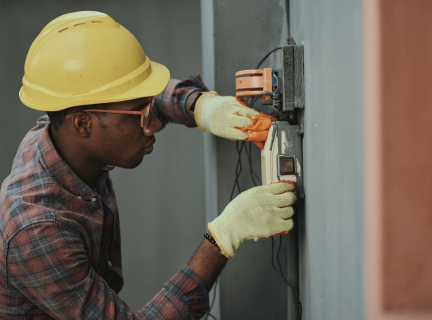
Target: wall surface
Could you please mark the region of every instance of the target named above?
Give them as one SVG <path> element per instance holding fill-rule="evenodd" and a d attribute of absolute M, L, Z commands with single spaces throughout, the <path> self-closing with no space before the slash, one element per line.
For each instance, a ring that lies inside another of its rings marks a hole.
<path fill-rule="evenodd" d="M 202 133 L 197 129 L 187 129 L 178 125 L 169 126 L 156 136 L 157 142 L 153 153 L 145 159 L 141 166 L 133 170 L 115 169 L 112 173 L 120 209 L 125 285 L 120 295 L 135 311 L 153 297 L 165 282 L 187 262 L 201 241 L 204 228 L 204 209 L 203 146 Z M 79 0 L 71 2 L 49 0 L 29 1 L 6 1 L 0 0 L 0 94 L 2 101 L 0 116 L 2 120 L 0 146 L 0 181 L 9 174 L 13 158 L 20 141 L 42 113 L 30 109 L 22 105 L 18 97 L 26 54 L 34 38 L 47 23 L 61 14 L 83 10 L 93 10 L 106 12 L 135 35 L 151 59 L 164 64 L 170 69 L 172 77 L 183 78 L 201 71 L 200 11 L 199 0 L 182 1 L 168 0 L 161 2 L 156 0 L 140 1 L 136 0 L 124 1 Z"/>
<path fill-rule="evenodd" d="M 246 6 L 244 1 L 235 1 L 213 0 L 213 34 L 205 34 L 203 39 L 213 39 L 215 89 L 222 95 L 235 95 L 235 71 L 253 69 L 265 54 L 286 42 L 286 27 L 285 2 L 277 0 L 249 2 Z M 259 240 L 258 242 L 250 241 L 244 242 L 234 258 L 227 264 L 220 278 L 220 303 L 221 315 L 219 319 L 287 319 L 288 313 L 294 310 L 288 310 L 288 287 L 272 266 L 272 240 Z M 205 149 L 214 152 L 217 175 L 217 181 L 208 181 L 205 188 L 212 188 L 217 183 L 217 189 L 214 193 L 217 197 L 217 209 L 220 214 L 229 201 L 236 176 L 236 169 L 239 156 L 236 148 L 241 145 L 229 140 L 217 138 L 213 140 L 214 149 Z M 246 142 L 242 150 L 242 172 L 238 179 L 241 192 L 254 186 L 250 173 L 250 166 L 245 150 L 251 150 L 252 168 L 260 175 L 260 151 L 256 146 Z M 286 242 L 284 235 L 281 251 L 280 260 L 284 273 L 288 262 Z M 277 60 L 271 56 L 264 66 L 269 66 Z M 275 251 L 279 243 L 277 238 L 275 245 Z M 205 141 L 210 146 L 211 139 Z M 203 20 L 209 18 L 204 15 Z M 234 196 L 238 193 L 235 189 Z"/>
<path fill-rule="evenodd" d="M 306 203 L 304 229 L 300 230 L 301 244 L 300 251 L 301 297 L 304 313 L 303 319 L 363 319 L 365 314 L 364 310 L 363 231 L 363 127 L 362 74 L 363 67 L 362 48 L 362 1 L 330 1 L 305 0 L 303 1 L 291 1 L 291 34 L 298 43 L 304 44 L 305 52 L 305 89 L 306 97 L 305 120 L 305 131 L 303 143 Z"/>
<path fill-rule="evenodd" d="M 334 1 L 303 0 L 290 2 L 291 35 L 298 44 L 303 44 L 305 51 L 305 85 L 306 95 L 304 147 L 304 167 L 306 195 L 305 214 L 299 216 L 300 222 L 295 228 L 300 234 L 300 297 L 303 307 L 303 319 L 364 319 L 363 232 L 363 175 L 362 48 L 362 4 L 358 1 Z M 213 0 L 214 17 L 214 69 L 215 89 L 221 94 L 235 94 L 234 72 L 241 70 L 255 68 L 258 62 L 267 52 L 281 45 L 285 45 L 287 36 L 285 10 L 285 1 L 249 1 L 247 6 L 244 1 L 224 0 Z M 293 319 L 293 310 L 289 310 L 288 288 L 271 266 L 271 240 L 261 240 L 256 243 L 247 240 L 224 270 L 220 282 L 220 295 L 221 319 Z M 217 185 L 218 209 L 220 213 L 228 202 L 234 181 L 238 156 L 235 142 L 220 139 L 216 139 L 214 152 L 217 165 Z M 247 160 L 243 155 L 243 172 L 239 180 L 242 191 L 252 186 Z M 259 172 L 259 149 L 252 147 L 253 168 Z M 283 246 L 282 264 L 289 262 L 295 252 Z M 261 67 L 278 66 L 275 54 Z"/>

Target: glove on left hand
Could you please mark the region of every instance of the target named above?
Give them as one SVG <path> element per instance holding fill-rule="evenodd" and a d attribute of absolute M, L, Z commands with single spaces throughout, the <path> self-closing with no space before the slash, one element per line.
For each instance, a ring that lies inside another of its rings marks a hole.
<path fill-rule="evenodd" d="M 284 233 L 293 228 L 293 221 L 291 218 L 294 212 L 291 205 L 296 202 L 295 187 L 295 183 L 291 181 L 285 181 L 264 186 L 255 187 L 239 194 L 234 200 L 230 202 L 224 210 L 221 215 L 208 224 L 209 229 L 216 241 L 223 254 L 229 259 L 234 256 L 240 244 L 247 239 L 254 239 L 265 238 Z"/>

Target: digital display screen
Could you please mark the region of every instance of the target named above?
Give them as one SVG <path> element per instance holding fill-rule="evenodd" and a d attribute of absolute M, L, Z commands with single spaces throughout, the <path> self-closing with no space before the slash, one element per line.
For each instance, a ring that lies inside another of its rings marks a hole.
<path fill-rule="evenodd" d="M 282 175 L 295 174 L 294 157 L 281 157 L 280 160 L 280 175 Z"/>

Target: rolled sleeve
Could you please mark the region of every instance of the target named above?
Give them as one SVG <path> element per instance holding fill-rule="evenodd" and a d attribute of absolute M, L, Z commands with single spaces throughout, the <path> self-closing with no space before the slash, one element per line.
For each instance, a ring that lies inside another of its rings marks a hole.
<path fill-rule="evenodd" d="M 170 122 L 182 124 L 188 127 L 196 127 L 196 122 L 192 115 L 187 111 L 186 102 L 190 94 L 197 91 L 208 91 L 208 89 L 203 82 L 199 74 L 197 74 L 181 81 L 176 79 L 171 79 L 163 92 L 155 97 L 154 114 L 157 116 L 164 126 Z"/>
<path fill-rule="evenodd" d="M 199 319 L 205 315 L 209 310 L 209 299 L 207 290 L 204 284 L 197 274 L 190 268 L 186 265 L 183 269 L 173 276 L 164 286 L 160 294 L 154 297 L 139 313 L 146 319 Z M 172 316 L 178 315 L 177 318 Z"/>
<path fill-rule="evenodd" d="M 74 229 L 56 222 L 43 222 L 30 225 L 24 228 L 13 237 L 8 245 L 6 277 L 8 286 L 16 292 L 29 300 L 38 307 L 34 314 L 44 312 L 54 318 L 69 319 L 199 319 L 209 308 L 208 294 L 202 282 L 192 269 L 185 267 L 170 279 L 153 299 L 136 314 L 132 312 L 128 305 L 112 290 L 101 276 L 97 274 L 88 260 L 87 254 L 82 235 Z M 26 311 L 32 314 L 32 309 Z"/>

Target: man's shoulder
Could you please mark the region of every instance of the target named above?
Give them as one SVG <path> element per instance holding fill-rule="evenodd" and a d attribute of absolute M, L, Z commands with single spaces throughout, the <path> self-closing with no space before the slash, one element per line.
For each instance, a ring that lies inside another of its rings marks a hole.
<path fill-rule="evenodd" d="M 53 201 L 59 192 L 59 188 L 52 176 L 44 167 L 41 163 L 39 158 L 37 142 L 46 124 L 43 117 L 38 120 L 37 126 L 28 132 L 21 143 L 19 147 L 12 166 L 12 170 L 9 176 L 3 181 L 0 192 L 0 231 L 3 238 L 7 234 L 11 234 L 16 230 L 34 220 L 48 218 L 53 215 L 49 213 L 53 211 L 52 205 Z"/>
<path fill-rule="evenodd" d="M 23 228 L 33 223 L 44 221 L 49 221 L 54 222 L 55 218 L 54 214 L 55 210 L 53 203 L 59 192 L 59 188 L 54 183 L 38 182 L 37 181 L 27 182 L 24 180 L 50 180 L 49 176 L 42 172 L 38 172 L 34 177 L 27 177 L 23 180 L 12 180 L 2 186 L 0 194 L 0 228 L 1 238 L 8 239 Z"/>
<path fill-rule="evenodd" d="M 34 174 L 38 171 L 37 167 L 41 164 L 39 162 L 38 145 L 38 141 L 44 130 L 48 122 L 45 117 L 40 117 L 37 122 L 37 125 L 33 128 L 25 135 L 18 148 L 12 163 L 12 169 L 10 173 L 6 178 L 2 184 L 2 191 L 8 184 L 12 184 L 17 181 L 21 181 Z"/>

